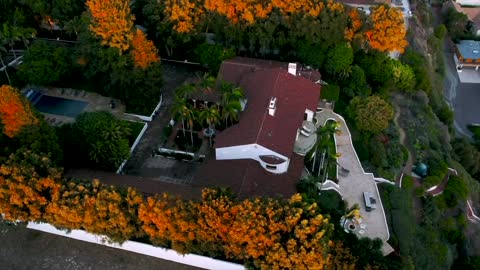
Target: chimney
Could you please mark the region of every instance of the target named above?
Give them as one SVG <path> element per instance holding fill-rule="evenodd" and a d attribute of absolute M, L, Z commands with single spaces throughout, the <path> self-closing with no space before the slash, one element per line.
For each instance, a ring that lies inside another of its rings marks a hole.
<path fill-rule="evenodd" d="M 278 100 L 274 97 L 272 97 L 270 101 L 268 109 L 269 111 L 269 115 L 274 116 L 276 109 L 276 100 Z"/>
<path fill-rule="evenodd" d="M 289 73 L 295 76 L 297 75 L 297 64 L 295 63 L 289 63 L 288 66 L 288 73 Z"/>

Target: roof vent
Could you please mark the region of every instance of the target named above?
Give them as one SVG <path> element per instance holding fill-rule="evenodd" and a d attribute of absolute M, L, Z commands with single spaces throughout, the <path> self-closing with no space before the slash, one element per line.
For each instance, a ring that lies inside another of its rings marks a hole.
<path fill-rule="evenodd" d="M 289 63 L 288 66 L 288 73 L 289 73 L 295 76 L 297 75 L 297 64 L 295 63 Z"/>
<path fill-rule="evenodd" d="M 269 111 L 269 115 L 274 116 L 276 109 L 276 100 L 278 100 L 274 97 L 272 97 L 270 101 L 268 109 Z"/>

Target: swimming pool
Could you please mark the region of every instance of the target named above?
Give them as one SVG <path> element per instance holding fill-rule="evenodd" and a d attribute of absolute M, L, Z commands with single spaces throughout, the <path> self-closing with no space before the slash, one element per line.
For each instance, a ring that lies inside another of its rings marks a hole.
<path fill-rule="evenodd" d="M 43 95 L 33 106 L 39 111 L 45 113 L 65 116 L 74 118 L 78 115 L 84 110 L 88 103 L 83 101 L 62 98 L 53 96 Z"/>

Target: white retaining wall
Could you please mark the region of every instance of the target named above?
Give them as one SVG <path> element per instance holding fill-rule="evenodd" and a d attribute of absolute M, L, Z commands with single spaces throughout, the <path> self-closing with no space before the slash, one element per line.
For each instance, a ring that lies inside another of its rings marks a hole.
<path fill-rule="evenodd" d="M 72 230 L 68 233 L 64 231 L 56 229 L 55 227 L 47 223 L 28 223 L 27 228 L 45 232 L 70 238 L 83 241 L 97 244 L 141 254 L 175 262 L 205 269 L 224 270 L 224 269 L 233 270 L 246 270 L 246 268 L 242 265 L 232 263 L 194 254 L 188 254 L 182 255 L 173 250 L 157 247 L 142 243 L 131 241 L 127 241 L 122 244 L 114 243 L 109 243 L 108 238 L 104 236 L 91 234 L 82 230 Z"/>
<path fill-rule="evenodd" d="M 139 115 L 135 114 L 125 113 L 123 114 L 130 116 L 135 117 L 141 120 L 149 122 L 153 120 L 153 118 L 155 115 L 159 110 L 162 104 L 163 99 L 163 95 L 161 95 L 160 100 L 159 102 L 150 116 Z"/>
<path fill-rule="evenodd" d="M 148 128 L 148 124 L 146 123 L 144 123 L 144 125 L 142 129 L 131 147 L 130 152 L 131 153 L 132 153 L 140 141 L 147 129 Z M 119 167 L 116 172 L 117 174 L 121 172 L 124 166 L 128 160 L 129 159 L 125 159 Z M 136 121 L 126 120 L 129 121 L 134 122 Z"/>

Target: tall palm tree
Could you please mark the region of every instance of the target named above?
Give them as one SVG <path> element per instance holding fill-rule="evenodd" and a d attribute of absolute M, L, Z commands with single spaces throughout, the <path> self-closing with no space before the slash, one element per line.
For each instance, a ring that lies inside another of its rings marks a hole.
<path fill-rule="evenodd" d="M 173 117 L 179 116 L 182 122 L 182 128 L 184 136 L 185 136 L 185 120 L 190 117 L 189 116 L 192 112 L 185 100 L 185 99 L 176 97 L 172 105 L 172 109 L 171 110 Z"/>
<path fill-rule="evenodd" d="M 193 93 L 197 91 L 195 84 L 190 83 L 188 84 L 184 84 L 179 87 L 176 90 L 175 88 L 175 93 L 176 97 L 181 98 L 187 99 L 191 97 Z"/>
<path fill-rule="evenodd" d="M 210 91 L 214 88 L 215 84 L 215 79 L 214 77 L 209 75 L 208 73 L 204 73 L 199 84 L 197 85 L 201 88 L 199 89 Z"/>
<path fill-rule="evenodd" d="M 319 168 L 318 174 L 320 174 L 320 170 L 325 167 L 325 172 L 328 165 L 332 158 L 336 158 L 334 149 L 330 149 L 329 145 L 329 141 L 335 133 L 339 133 L 338 128 L 339 124 L 335 121 L 327 121 L 324 126 L 321 127 L 316 130 L 317 140 L 315 144 L 315 148 L 314 153 L 311 159 L 313 159 L 312 166 L 312 172 L 314 171 L 316 164 L 316 159 L 319 158 L 318 155 L 324 155 L 321 162 L 326 162 L 326 166 L 324 163 L 324 166 Z M 326 173 L 325 173 L 323 178 L 326 178 Z"/>
<path fill-rule="evenodd" d="M 191 142 L 192 148 L 194 143 L 193 138 L 193 129 L 194 123 L 197 118 L 197 114 L 196 111 L 192 110 L 190 112 L 185 115 L 185 118 L 190 131 Z"/>
<path fill-rule="evenodd" d="M 227 127 L 229 120 L 233 125 L 233 122 L 238 120 L 239 116 L 239 112 L 241 111 L 241 105 L 239 101 L 235 101 L 233 100 L 228 103 L 224 104 L 223 104 L 221 117 L 225 120 L 225 127 Z"/>
<path fill-rule="evenodd" d="M 209 106 L 211 107 L 204 108 L 200 113 L 199 117 L 201 121 L 207 123 L 208 126 L 209 134 L 212 134 L 212 136 L 210 136 L 210 148 L 212 145 L 212 141 L 213 132 L 212 126 L 219 122 L 220 118 L 220 115 L 218 110 L 216 106 Z"/>

